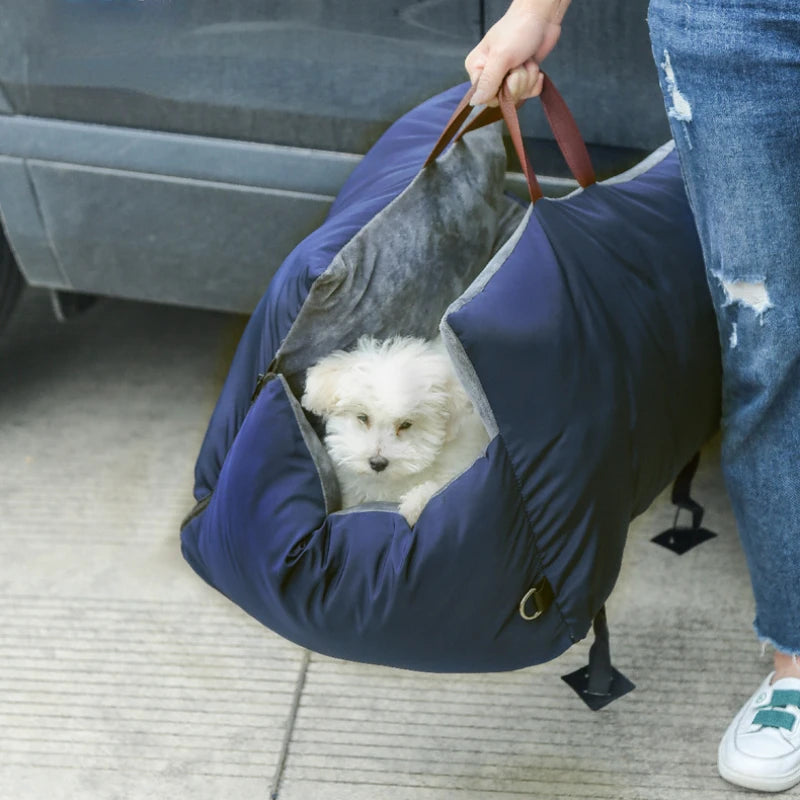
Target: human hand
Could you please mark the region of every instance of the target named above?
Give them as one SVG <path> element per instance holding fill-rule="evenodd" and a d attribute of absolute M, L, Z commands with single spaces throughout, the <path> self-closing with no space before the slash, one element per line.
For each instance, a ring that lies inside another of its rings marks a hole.
<path fill-rule="evenodd" d="M 471 81 L 477 88 L 471 102 L 474 106 L 484 104 L 494 106 L 498 104 L 497 95 L 503 83 L 515 103 L 527 98 L 534 97 L 541 93 L 544 78 L 538 66 L 553 49 L 560 36 L 562 19 L 571 0 L 513 0 L 507 12 L 496 24 L 492 26 L 478 45 L 470 52 L 464 63 Z"/>

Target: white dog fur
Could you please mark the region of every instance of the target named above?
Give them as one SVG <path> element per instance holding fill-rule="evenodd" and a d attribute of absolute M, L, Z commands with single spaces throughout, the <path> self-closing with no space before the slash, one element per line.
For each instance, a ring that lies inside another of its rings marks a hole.
<path fill-rule="evenodd" d="M 323 418 L 326 426 L 325 444 L 331 456 L 341 488 L 344 509 L 369 501 L 399 502 L 399 511 L 413 526 L 427 502 L 436 492 L 475 461 L 488 444 L 487 432 L 454 372 L 441 338 L 431 341 L 403 336 L 381 341 L 363 336 L 352 351 L 337 351 L 325 357 L 308 370 L 302 406 Z"/>

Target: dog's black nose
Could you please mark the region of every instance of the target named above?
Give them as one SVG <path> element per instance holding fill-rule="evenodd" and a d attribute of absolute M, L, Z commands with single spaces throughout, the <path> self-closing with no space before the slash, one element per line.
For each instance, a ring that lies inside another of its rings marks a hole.
<path fill-rule="evenodd" d="M 385 457 L 379 456 L 374 456 L 369 459 L 369 464 L 372 469 L 377 472 L 381 472 L 387 467 L 389 462 Z"/>

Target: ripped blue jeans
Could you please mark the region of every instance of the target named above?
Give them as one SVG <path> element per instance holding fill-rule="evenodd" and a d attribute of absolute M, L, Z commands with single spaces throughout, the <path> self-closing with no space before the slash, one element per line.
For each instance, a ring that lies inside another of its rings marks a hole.
<path fill-rule="evenodd" d="M 651 0 L 649 14 L 651 41 L 665 102 L 702 244 L 723 349 L 723 422 L 722 469 L 748 563 L 756 604 L 755 632 L 782 652 L 800 654 L 800 0 Z"/>

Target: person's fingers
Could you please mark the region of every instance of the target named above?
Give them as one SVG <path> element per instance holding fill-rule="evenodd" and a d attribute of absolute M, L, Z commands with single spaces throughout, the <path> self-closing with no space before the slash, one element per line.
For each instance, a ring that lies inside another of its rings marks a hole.
<path fill-rule="evenodd" d="M 527 96 L 531 98 L 538 97 L 542 93 L 544 84 L 545 77 L 544 73 L 539 70 L 533 87 L 530 94 Z"/>
<path fill-rule="evenodd" d="M 505 87 L 512 100 L 516 103 L 533 96 L 540 76 L 540 70 L 538 65 L 531 58 L 522 65 L 510 71 L 505 79 Z"/>
<path fill-rule="evenodd" d="M 488 52 L 486 47 L 482 43 L 470 52 L 465 60 L 465 67 L 469 77 L 470 82 L 473 86 L 477 85 L 488 58 Z M 490 101 L 488 105 L 498 105 L 495 99 L 494 102 Z M 473 98 L 470 104 L 478 105 Z"/>
<path fill-rule="evenodd" d="M 464 65 L 469 77 L 471 83 L 474 84 L 477 82 L 479 76 L 485 65 L 487 56 L 485 48 L 479 45 L 468 54 L 465 60 Z"/>
<path fill-rule="evenodd" d="M 496 104 L 496 97 L 500 87 L 510 67 L 508 60 L 503 54 L 496 53 L 486 60 L 485 65 L 478 75 L 476 90 L 471 101 L 473 105 Z"/>
<path fill-rule="evenodd" d="M 544 74 L 537 63 L 530 59 L 521 66 L 514 69 L 506 77 L 503 85 L 513 102 L 518 105 L 523 101 L 537 96 L 541 94 L 544 82 Z"/>
<path fill-rule="evenodd" d="M 473 105 L 497 105 L 497 94 L 504 80 L 516 102 L 539 94 L 544 83 L 538 66 L 552 50 L 560 36 L 562 14 L 543 15 L 526 7 L 512 3 L 505 15 L 489 29 L 479 44 L 467 57 L 465 65 L 476 90 L 471 101 Z"/>

